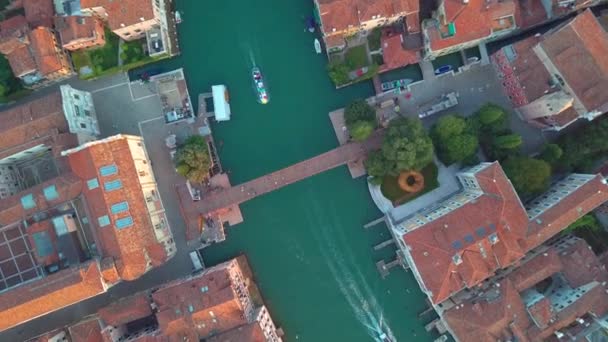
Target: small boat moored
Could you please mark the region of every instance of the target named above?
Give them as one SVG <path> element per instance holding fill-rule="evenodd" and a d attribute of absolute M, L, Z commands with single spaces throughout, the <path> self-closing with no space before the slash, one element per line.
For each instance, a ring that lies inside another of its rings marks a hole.
<path fill-rule="evenodd" d="M 178 24 L 182 23 L 182 20 L 181 15 L 179 11 L 175 11 L 175 20 L 176 24 Z"/>
<path fill-rule="evenodd" d="M 453 67 L 450 65 L 444 65 L 438 68 L 434 71 L 435 75 L 440 75 L 446 73 L 447 73 L 453 70 Z"/>
<path fill-rule="evenodd" d="M 319 40 L 315 38 L 314 43 L 315 50 L 317 54 L 320 54 L 322 51 L 321 45 Z"/>
<path fill-rule="evenodd" d="M 258 67 L 254 67 L 252 70 L 252 75 L 253 85 L 256 92 L 257 97 L 257 101 L 262 104 L 267 104 L 269 101 L 269 97 L 268 92 L 265 85 L 263 75 Z"/>
<path fill-rule="evenodd" d="M 386 82 L 381 83 L 381 87 L 382 91 L 388 91 L 397 88 L 403 88 L 405 87 L 409 84 L 413 82 L 413 80 L 411 79 L 401 79 L 397 80 Z"/>

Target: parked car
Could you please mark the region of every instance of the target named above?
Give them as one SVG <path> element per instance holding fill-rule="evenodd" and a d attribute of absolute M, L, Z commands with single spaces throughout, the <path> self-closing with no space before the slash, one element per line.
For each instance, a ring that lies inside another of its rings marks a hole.
<path fill-rule="evenodd" d="M 440 75 L 449 72 L 453 70 L 453 67 L 450 65 L 443 65 L 435 70 L 435 75 Z"/>

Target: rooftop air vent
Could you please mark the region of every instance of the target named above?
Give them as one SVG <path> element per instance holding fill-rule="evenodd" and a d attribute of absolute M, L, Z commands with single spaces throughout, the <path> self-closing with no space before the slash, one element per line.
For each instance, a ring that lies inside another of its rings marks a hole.
<path fill-rule="evenodd" d="M 459 254 L 455 254 L 452 258 L 453 261 L 455 265 L 458 265 L 462 263 L 462 259 L 460 255 Z"/>

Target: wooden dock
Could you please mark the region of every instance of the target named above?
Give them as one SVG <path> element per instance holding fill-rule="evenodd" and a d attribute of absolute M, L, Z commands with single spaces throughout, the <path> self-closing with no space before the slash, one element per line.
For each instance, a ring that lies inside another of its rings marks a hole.
<path fill-rule="evenodd" d="M 199 94 L 198 101 L 199 106 L 198 109 L 198 115 L 203 117 L 205 118 L 214 117 L 215 115 L 213 111 L 208 111 L 206 101 L 208 98 L 212 98 L 213 96 L 211 92 L 207 92 L 209 93 L 203 93 Z"/>
<path fill-rule="evenodd" d="M 394 260 L 386 264 L 384 260 L 377 261 L 376 266 L 383 280 L 384 279 L 390 274 L 390 269 L 400 264 L 399 258 Z"/>
<path fill-rule="evenodd" d="M 363 227 L 366 229 L 373 227 L 377 225 L 382 222 L 385 222 L 385 216 L 383 216 L 366 224 Z"/>
<path fill-rule="evenodd" d="M 377 251 L 383 248 L 393 244 L 395 243 L 395 240 L 391 238 L 391 239 L 384 241 L 378 244 L 373 247 L 374 250 Z"/>

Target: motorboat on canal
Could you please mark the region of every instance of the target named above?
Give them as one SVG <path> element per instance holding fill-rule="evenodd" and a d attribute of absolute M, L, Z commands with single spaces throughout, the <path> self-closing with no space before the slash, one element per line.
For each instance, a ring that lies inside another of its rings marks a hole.
<path fill-rule="evenodd" d="M 315 50 L 317 54 L 321 54 L 322 50 L 320 42 L 317 38 L 316 40 L 315 38 L 314 43 Z"/>
<path fill-rule="evenodd" d="M 257 101 L 262 104 L 267 104 L 269 101 L 269 97 L 266 85 L 264 82 L 264 78 L 259 68 L 255 66 L 252 70 L 252 75 L 253 85 L 256 92 L 257 97 Z"/>

